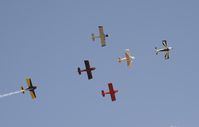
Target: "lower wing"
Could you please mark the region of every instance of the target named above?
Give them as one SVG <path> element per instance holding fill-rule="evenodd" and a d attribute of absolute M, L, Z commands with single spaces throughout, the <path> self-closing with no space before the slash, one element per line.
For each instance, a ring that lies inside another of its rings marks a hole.
<path fill-rule="evenodd" d="M 36 95 L 34 91 L 30 91 L 30 94 L 33 100 L 34 99 L 36 98 Z"/>
<path fill-rule="evenodd" d="M 106 43 L 105 36 L 100 36 L 101 44 L 102 47 L 106 46 Z"/>
<path fill-rule="evenodd" d="M 132 67 L 132 60 L 127 60 L 127 65 L 128 67 Z"/>
<path fill-rule="evenodd" d="M 116 99 L 115 93 L 111 93 L 110 96 L 111 94 L 111 100 L 113 101 L 117 100 Z"/>
<path fill-rule="evenodd" d="M 165 55 L 165 60 L 168 59 L 169 59 L 169 51 L 167 51 L 163 54 Z"/>
<path fill-rule="evenodd" d="M 91 71 L 87 71 L 87 73 L 88 79 L 92 79 L 93 78 L 92 73 Z"/>

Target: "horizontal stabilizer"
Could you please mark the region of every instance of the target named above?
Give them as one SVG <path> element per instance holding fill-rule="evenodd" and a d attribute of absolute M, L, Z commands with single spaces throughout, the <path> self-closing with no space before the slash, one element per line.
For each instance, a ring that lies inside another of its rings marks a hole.
<path fill-rule="evenodd" d="M 79 75 L 81 75 L 81 71 L 80 67 L 78 67 L 78 71 Z"/>
<path fill-rule="evenodd" d="M 105 97 L 105 93 L 103 89 L 101 92 L 101 93 L 103 97 Z"/>
<path fill-rule="evenodd" d="M 25 92 L 24 88 L 23 87 L 22 85 L 20 89 L 22 93 L 23 95 Z"/>
<path fill-rule="evenodd" d="M 95 36 L 92 32 L 91 37 L 94 42 L 95 40 Z"/>
<path fill-rule="evenodd" d="M 118 58 L 118 62 L 121 63 L 122 62 L 121 58 Z"/>
<path fill-rule="evenodd" d="M 158 50 L 156 46 L 155 49 L 156 55 L 158 55 Z"/>

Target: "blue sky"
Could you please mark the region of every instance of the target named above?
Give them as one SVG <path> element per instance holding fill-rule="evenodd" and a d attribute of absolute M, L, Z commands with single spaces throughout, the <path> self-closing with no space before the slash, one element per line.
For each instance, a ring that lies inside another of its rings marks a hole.
<path fill-rule="evenodd" d="M 8 93 L 14 91 L 19 90 L 21 85 L 26 86 L 25 78 L 31 77 L 34 84 L 37 84 L 38 88 L 36 91 L 38 98 L 33 102 L 28 92 L 24 95 L 20 94 L 0 99 L 0 116 L 1 126 L 6 127 L 16 126 L 25 127 L 45 126 L 52 127 L 56 126 L 87 127 L 95 126 L 96 127 L 107 126 L 122 127 L 120 126 L 133 127 L 168 127 L 172 125 L 179 127 L 198 127 L 199 108 L 198 95 L 198 83 L 199 67 L 198 54 L 197 50 L 199 46 L 198 41 L 199 32 L 198 1 L 172 0 L 163 1 L 159 0 L 144 1 L 128 0 L 112 1 L 114 0 L 102 0 L 98 1 L 92 0 L 57 0 L 41 1 L 37 0 L 31 1 L 20 0 L 16 1 L 12 0 L 2 0 L 0 3 L 0 68 L 0 94 Z M 99 40 L 92 42 L 90 38 L 91 33 L 98 33 L 97 25 L 103 25 L 105 30 L 110 36 L 107 40 L 107 46 L 103 48 L 100 45 Z M 83 68 L 85 59 L 90 60 L 90 64 L 96 67 L 96 71 L 92 72 L 95 79 L 88 81 L 85 74 L 79 76 L 77 72 L 77 66 Z M 168 44 L 173 47 L 169 60 L 165 61 L 162 54 L 156 56 L 154 50 L 155 46 L 160 47 L 163 39 L 168 40 Z M 123 56 L 126 48 L 130 49 L 132 53 L 136 58 L 134 66 L 131 70 L 127 68 L 126 63 L 118 64 L 117 58 Z M 109 96 L 103 99 L 99 92 L 103 89 L 107 90 L 107 82 L 112 82 L 115 88 L 119 90 L 116 102 L 112 103 Z"/>

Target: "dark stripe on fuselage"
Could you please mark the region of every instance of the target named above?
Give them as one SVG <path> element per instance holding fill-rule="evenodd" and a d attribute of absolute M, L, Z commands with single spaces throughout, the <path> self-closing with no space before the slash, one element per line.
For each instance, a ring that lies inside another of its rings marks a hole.
<path fill-rule="evenodd" d="M 34 86 L 32 87 L 30 87 L 25 90 L 33 91 L 38 87 Z"/>
<path fill-rule="evenodd" d="M 164 49 L 160 50 L 161 51 L 169 51 L 169 48 Z"/>

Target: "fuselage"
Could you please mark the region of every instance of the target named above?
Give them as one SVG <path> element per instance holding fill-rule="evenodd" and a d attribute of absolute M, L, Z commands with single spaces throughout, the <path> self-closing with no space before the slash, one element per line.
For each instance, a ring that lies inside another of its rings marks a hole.
<path fill-rule="evenodd" d="M 30 91 L 34 91 L 37 87 L 35 86 L 30 87 L 26 88 L 26 90 Z"/>
<path fill-rule="evenodd" d="M 81 70 L 81 72 L 88 71 L 88 72 L 92 71 L 96 69 L 97 68 L 93 67 L 87 69 Z"/>
<path fill-rule="evenodd" d="M 167 47 L 169 48 L 163 48 L 155 50 L 158 52 L 164 52 L 169 51 L 173 48 L 171 47 Z"/>
<path fill-rule="evenodd" d="M 118 92 L 118 90 L 113 90 L 115 91 L 111 91 L 110 94 L 114 94 Z"/>
<path fill-rule="evenodd" d="M 114 94 L 118 92 L 118 90 L 112 90 L 114 91 L 108 91 L 104 93 L 106 94 Z"/>

